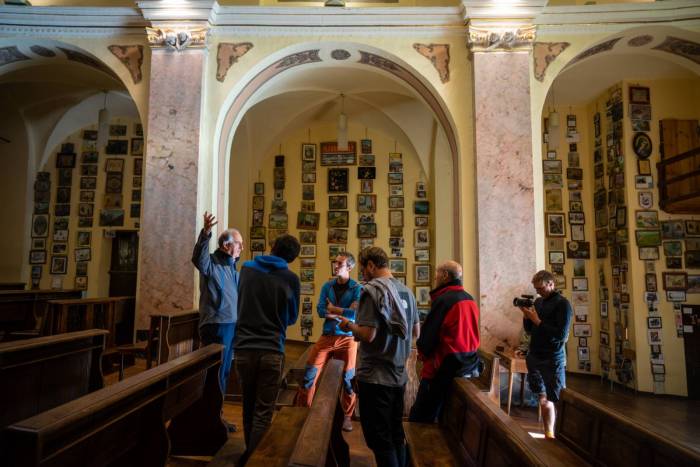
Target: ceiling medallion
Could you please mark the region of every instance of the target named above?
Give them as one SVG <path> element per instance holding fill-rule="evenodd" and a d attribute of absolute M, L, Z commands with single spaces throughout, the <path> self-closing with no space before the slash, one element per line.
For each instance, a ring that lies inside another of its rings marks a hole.
<path fill-rule="evenodd" d="M 336 49 L 331 52 L 331 57 L 336 60 L 347 60 L 351 55 L 347 50 L 341 49 Z"/>

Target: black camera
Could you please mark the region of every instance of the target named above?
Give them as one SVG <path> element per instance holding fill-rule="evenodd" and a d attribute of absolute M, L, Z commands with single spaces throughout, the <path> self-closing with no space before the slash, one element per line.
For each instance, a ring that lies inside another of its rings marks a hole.
<path fill-rule="evenodd" d="M 534 296 L 530 295 L 521 295 L 521 298 L 516 297 L 513 301 L 513 305 L 517 307 L 520 307 L 529 308 L 534 306 Z"/>

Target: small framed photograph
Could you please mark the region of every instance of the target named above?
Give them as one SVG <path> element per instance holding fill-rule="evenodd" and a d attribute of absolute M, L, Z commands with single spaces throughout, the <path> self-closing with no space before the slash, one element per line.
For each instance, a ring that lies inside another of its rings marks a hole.
<path fill-rule="evenodd" d="M 98 165 L 96 164 L 84 164 L 82 165 L 81 166 L 81 176 L 97 176 L 98 170 Z"/>
<path fill-rule="evenodd" d="M 404 196 L 403 185 L 401 184 L 399 185 L 390 185 L 389 188 L 389 192 L 390 196 Z"/>
<path fill-rule="evenodd" d="M 329 259 L 331 260 L 335 260 L 335 259 L 341 252 L 346 251 L 346 245 L 329 245 Z"/>
<path fill-rule="evenodd" d="M 657 246 L 661 246 L 661 232 L 658 230 L 636 230 L 635 233 L 637 246 L 642 247 Z"/>
<path fill-rule="evenodd" d="M 389 210 L 389 227 L 403 227 L 404 223 L 403 210 Z"/>
<path fill-rule="evenodd" d="M 686 220 L 685 225 L 686 235 L 690 237 L 700 237 L 700 220 Z"/>
<path fill-rule="evenodd" d="M 303 282 L 314 282 L 315 278 L 315 269 L 300 269 L 300 275 L 299 273 L 300 281 Z"/>
<path fill-rule="evenodd" d="M 685 226 L 683 220 L 672 220 L 668 221 L 661 221 L 661 233 L 663 239 L 681 239 L 685 237 Z"/>
<path fill-rule="evenodd" d="M 652 150 L 652 143 L 651 139 L 647 133 L 643 132 L 638 132 L 634 134 L 632 143 L 633 151 L 637 157 L 641 160 L 647 160 L 651 156 Z"/>
<path fill-rule="evenodd" d="M 376 179 L 376 168 L 372 166 L 358 166 L 357 169 L 357 178 L 360 180 L 372 180 Z"/>
<path fill-rule="evenodd" d="M 330 211 L 330 209 L 327 213 L 327 226 L 330 228 L 347 228 L 349 225 L 349 211 L 343 211 L 337 210 Z"/>
<path fill-rule="evenodd" d="M 78 231 L 77 236 L 77 246 L 82 247 L 89 247 L 91 243 L 91 232 L 89 231 Z"/>
<path fill-rule="evenodd" d="M 636 210 L 635 213 L 635 218 L 636 228 L 641 229 L 658 229 L 659 227 L 658 211 L 650 210 Z"/>
<path fill-rule="evenodd" d="M 299 234 L 299 240 L 301 244 L 315 244 L 317 239 L 317 232 L 315 231 L 300 231 Z"/>
<path fill-rule="evenodd" d="M 550 251 L 549 254 L 549 263 L 552 264 L 564 264 L 565 260 L 565 252 L 563 251 Z"/>
<path fill-rule="evenodd" d="M 575 241 L 585 241 L 584 226 L 582 225 L 570 225 L 571 235 L 571 239 Z"/>
<path fill-rule="evenodd" d="M 129 140 L 108 140 L 105 150 L 105 153 L 109 155 L 127 155 L 129 148 Z"/>
<path fill-rule="evenodd" d="M 543 173 L 548 174 L 562 174 L 562 160 L 543 160 Z"/>
<path fill-rule="evenodd" d="M 316 183 L 316 172 L 305 172 L 301 173 L 302 177 L 301 183 Z"/>
<path fill-rule="evenodd" d="M 659 345 L 663 343 L 662 338 L 662 331 L 660 330 L 654 330 L 648 329 L 647 332 L 648 339 L 648 343 L 651 345 Z"/>
<path fill-rule="evenodd" d="M 253 198 L 252 205 L 252 209 L 254 210 L 258 210 L 263 211 L 264 209 L 264 200 L 265 200 L 264 196 L 254 196 Z"/>
<path fill-rule="evenodd" d="M 687 279 L 688 283 L 688 287 L 686 291 L 689 294 L 700 294 L 700 274 L 689 274 Z"/>
<path fill-rule="evenodd" d="M 688 250 L 700 250 L 700 239 L 691 238 L 687 238 L 685 241 L 685 249 Z"/>
<path fill-rule="evenodd" d="M 667 301 L 672 302 L 685 302 L 686 300 L 686 291 L 674 291 L 668 290 L 670 291 L 666 291 L 666 293 Z"/>
<path fill-rule="evenodd" d="M 576 224 L 581 225 L 585 224 L 585 217 L 583 212 L 570 212 L 568 213 L 569 217 L 569 224 L 575 225 Z"/>
<path fill-rule="evenodd" d="M 349 169 L 345 168 L 332 168 L 328 170 L 328 174 L 327 193 L 347 193 L 349 190 L 348 185 L 349 173 Z"/>
<path fill-rule="evenodd" d="M 655 273 L 646 273 L 645 276 L 645 290 L 648 292 L 657 292 L 657 277 Z"/>
<path fill-rule="evenodd" d="M 304 184 L 306 185 L 302 185 L 302 200 L 309 201 L 313 201 L 315 198 L 315 185 L 309 184 Z"/>
<path fill-rule="evenodd" d="M 134 156 L 142 156 L 144 152 L 144 142 L 143 138 L 132 138 L 131 141 L 131 155 Z"/>
<path fill-rule="evenodd" d="M 639 247 L 639 260 L 652 261 L 660 259 L 659 253 L 659 249 L 657 245 L 652 247 Z"/>
<path fill-rule="evenodd" d="M 364 154 L 371 154 L 372 152 L 372 140 L 370 139 L 362 139 L 360 140 L 361 148 L 361 153 Z"/>
<path fill-rule="evenodd" d="M 36 214 L 32 216 L 32 223 L 31 238 L 44 238 L 48 237 L 49 227 L 49 214 Z"/>
<path fill-rule="evenodd" d="M 648 87 L 636 86 L 629 86 L 629 100 L 631 104 L 643 104 L 647 105 L 650 104 L 650 93 Z"/>
<path fill-rule="evenodd" d="M 572 280 L 572 289 L 575 291 L 588 291 L 588 279 L 586 278 L 576 278 L 575 276 Z"/>
<path fill-rule="evenodd" d="M 430 250 L 428 249 L 416 249 L 414 250 L 415 260 L 417 262 L 429 262 L 430 260 Z M 698 277 L 700 276 L 696 276 L 694 277 Z"/>
<path fill-rule="evenodd" d="M 357 194 L 357 211 L 361 213 L 376 212 L 376 203 L 377 195 L 373 194 Z"/>
<path fill-rule="evenodd" d="M 430 211 L 430 202 L 428 201 L 414 201 L 414 214 L 419 215 L 428 215 Z"/>
<path fill-rule="evenodd" d="M 567 180 L 579 180 L 577 181 L 583 180 L 583 169 L 580 168 L 568 167 L 566 172 L 567 178 Z"/>
<path fill-rule="evenodd" d="M 606 301 L 601 301 L 600 304 L 600 313 L 601 317 L 607 317 L 608 315 L 608 302 Z"/>
<path fill-rule="evenodd" d="M 403 209 L 404 207 L 404 197 L 402 196 L 393 196 L 389 197 L 389 208 L 392 209 Z"/>
<path fill-rule="evenodd" d="M 80 180 L 80 189 L 83 190 L 95 190 L 96 188 L 97 182 L 97 178 L 95 177 L 81 177 Z"/>
<path fill-rule="evenodd" d="M 359 214 L 358 221 L 359 224 L 371 223 L 375 223 L 376 222 L 374 213 L 366 213 L 362 214 Z"/>
<path fill-rule="evenodd" d="M 67 270 L 67 265 L 68 257 L 64 255 L 54 255 L 51 259 L 51 264 L 50 273 L 59 275 L 66 274 Z"/>
<path fill-rule="evenodd" d="M 546 152 L 546 158 L 549 160 L 553 160 L 557 158 L 557 154 L 556 150 L 550 150 Z"/>
<path fill-rule="evenodd" d="M 89 248 L 79 248 L 74 251 L 74 253 L 76 262 L 81 261 L 90 261 L 91 259 L 91 249 Z"/>
<path fill-rule="evenodd" d="M 365 223 L 363 224 L 357 224 L 357 234 L 358 238 L 377 238 L 377 223 Z"/>
<path fill-rule="evenodd" d="M 360 251 L 364 250 L 366 248 L 374 246 L 374 239 L 372 238 L 361 238 L 360 240 L 359 238 L 360 247 Z"/>
<path fill-rule="evenodd" d="M 662 327 L 662 318 L 660 317 L 648 317 L 647 320 L 647 325 L 648 329 L 661 329 Z"/>
<path fill-rule="evenodd" d="M 47 254 L 46 250 L 30 250 L 29 257 L 29 265 L 42 264 L 46 264 L 47 258 Z"/>
<path fill-rule="evenodd" d="M 299 257 L 302 258 L 315 258 L 316 256 L 316 245 L 314 244 L 304 244 L 306 245 L 301 245 L 301 247 Z"/>
<path fill-rule="evenodd" d="M 574 259 L 573 272 L 574 277 L 585 277 L 586 275 L 586 266 L 585 268 L 586 261 L 582 259 Z"/>
<path fill-rule="evenodd" d="M 75 289 L 80 290 L 87 290 L 88 286 L 88 277 L 86 276 L 76 276 L 74 282 Z"/>
<path fill-rule="evenodd" d="M 635 189 L 642 190 L 653 189 L 654 186 L 653 181 L 653 177 L 650 175 L 635 175 Z"/>
<path fill-rule="evenodd" d="M 302 143 L 301 147 L 302 161 L 315 162 L 316 160 L 316 144 L 312 143 Z"/>
<path fill-rule="evenodd" d="M 430 245 L 430 237 L 428 229 L 414 229 L 414 247 L 419 248 L 428 248 Z"/>
<path fill-rule="evenodd" d="M 250 238 L 253 239 L 264 239 L 265 237 L 265 227 L 261 226 L 252 226 L 250 229 Z"/>
<path fill-rule="evenodd" d="M 578 360 L 581 361 L 590 361 L 590 352 L 588 347 L 579 347 L 577 348 Z"/>
<path fill-rule="evenodd" d="M 372 193 L 373 191 L 373 180 L 362 180 L 361 183 L 361 193 Z"/>
<path fill-rule="evenodd" d="M 687 250 L 685 253 L 685 267 L 688 269 L 700 269 L 700 250 Z"/>
<path fill-rule="evenodd" d="M 74 168 L 76 164 L 76 154 L 72 153 L 58 153 L 56 159 L 56 168 Z"/>
<path fill-rule="evenodd" d="M 268 227 L 271 229 L 278 229 L 282 230 L 284 229 L 288 229 L 288 217 L 286 213 L 269 213 Z"/>
<path fill-rule="evenodd" d="M 251 239 L 250 242 L 250 247 L 251 251 L 264 251 L 265 249 L 265 240 L 263 239 Z"/>
<path fill-rule="evenodd" d="M 392 247 L 390 252 L 390 256 L 396 258 L 401 258 L 405 256 L 404 253 L 404 248 L 396 247 Z"/>
<path fill-rule="evenodd" d="M 569 204 L 569 211 L 574 212 L 583 212 L 583 203 L 580 201 L 570 201 Z"/>
<path fill-rule="evenodd" d="M 54 230 L 53 235 L 53 241 L 56 242 L 67 242 L 68 240 L 68 230 L 66 229 L 61 229 L 59 230 Z"/>
<path fill-rule="evenodd" d="M 563 213 L 546 213 L 545 215 L 547 228 L 546 233 L 548 237 L 563 237 L 566 235 L 565 230 L 565 222 Z"/>
<path fill-rule="evenodd" d="M 314 282 L 301 282 L 300 287 L 300 294 L 303 295 L 315 295 Z"/>
<path fill-rule="evenodd" d="M 390 237 L 403 237 L 403 227 L 390 227 L 389 230 L 390 234 L 389 232 Z"/>
<path fill-rule="evenodd" d="M 389 258 L 389 268 L 392 274 L 401 275 L 406 275 L 406 263 L 407 265 L 406 259 L 400 258 Z"/>
<path fill-rule="evenodd" d="M 587 347 L 587 338 L 583 337 L 579 337 L 578 340 L 578 346 L 581 347 Z"/>
<path fill-rule="evenodd" d="M 388 175 L 388 184 L 391 185 L 402 185 L 403 183 L 403 173 L 401 172 L 389 172 Z"/>
<path fill-rule="evenodd" d="M 302 199 L 300 209 L 303 212 L 315 212 L 315 202 L 313 201 L 303 201 Z"/>
<path fill-rule="evenodd" d="M 264 183 L 260 182 L 255 182 L 254 185 L 254 194 L 260 196 L 264 195 Z"/>
<path fill-rule="evenodd" d="M 663 244 L 664 255 L 668 257 L 682 257 L 682 242 L 679 240 L 675 240 L 671 241 L 664 241 Z"/>
<path fill-rule="evenodd" d="M 649 159 L 638 159 L 637 161 L 638 173 L 640 175 L 651 175 L 651 163 Z"/>
<path fill-rule="evenodd" d="M 31 242 L 31 249 L 34 250 L 42 250 L 46 249 L 46 238 L 33 238 Z"/>
<path fill-rule="evenodd" d="M 429 217 L 427 216 L 415 216 L 414 219 L 414 223 L 416 227 L 428 227 L 429 223 Z"/>
<path fill-rule="evenodd" d="M 302 230 L 318 230 L 320 221 L 320 213 L 314 212 L 299 212 L 297 216 L 297 229 Z"/>
<path fill-rule="evenodd" d="M 663 272 L 663 280 L 664 290 L 680 291 L 684 291 L 688 288 L 687 277 L 687 272 Z"/>
<path fill-rule="evenodd" d="M 573 326 L 574 336 L 577 337 L 591 337 L 592 333 L 591 328 L 591 324 L 574 324 Z"/>
<path fill-rule="evenodd" d="M 425 306 L 430 304 L 430 286 L 415 286 L 415 294 L 417 305 L 421 306 Z"/>
<path fill-rule="evenodd" d="M 347 209 L 347 195 L 330 195 L 329 198 L 329 209 L 334 210 L 343 210 Z"/>
<path fill-rule="evenodd" d="M 545 192 L 545 211 L 559 211 L 563 210 L 562 189 L 546 189 Z"/>
<path fill-rule="evenodd" d="M 374 166 L 375 164 L 375 155 L 373 154 L 360 154 L 359 157 L 359 165 L 362 166 Z"/>
<path fill-rule="evenodd" d="M 431 279 L 431 269 L 429 264 L 415 264 L 414 267 L 414 282 L 418 284 L 426 283 L 430 283 Z"/>

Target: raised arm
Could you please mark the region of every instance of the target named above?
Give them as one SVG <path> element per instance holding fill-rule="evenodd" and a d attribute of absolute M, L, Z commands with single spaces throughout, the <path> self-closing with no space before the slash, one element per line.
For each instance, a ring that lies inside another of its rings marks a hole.
<path fill-rule="evenodd" d="M 204 215 L 204 226 L 198 238 L 193 251 L 192 261 L 194 265 L 204 276 L 211 276 L 212 267 L 209 251 L 209 241 L 212 235 L 211 228 L 218 223 L 217 222 L 214 216 L 205 212 Z"/>

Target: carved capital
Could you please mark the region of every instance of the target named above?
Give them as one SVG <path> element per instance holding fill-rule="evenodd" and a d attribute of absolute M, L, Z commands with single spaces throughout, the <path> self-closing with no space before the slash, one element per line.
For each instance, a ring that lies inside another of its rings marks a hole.
<path fill-rule="evenodd" d="M 186 27 L 166 27 L 154 28 L 148 27 L 146 28 L 149 45 L 153 48 L 165 48 L 173 50 L 181 51 L 187 48 L 204 48 L 208 29 L 203 27 L 196 28 Z"/>
<path fill-rule="evenodd" d="M 488 28 L 469 26 L 468 44 L 471 51 L 476 52 L 501 51 L 511 51 L 530 50 L 535 37 L 535 26 L 527 26 L 507 28 Z"/>

